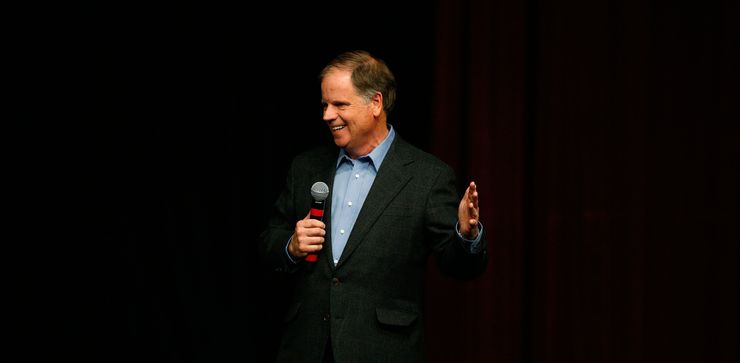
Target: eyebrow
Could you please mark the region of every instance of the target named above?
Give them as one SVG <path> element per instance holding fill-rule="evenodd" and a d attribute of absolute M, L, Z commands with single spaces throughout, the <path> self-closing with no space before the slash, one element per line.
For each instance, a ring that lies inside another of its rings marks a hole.
<path fill-rule="evenodd" d="M 350 105 L 350 102 L 344 101 L 332 101 L 331 104 L 336 106 L 349 105 Z M 325 106 L 329 104 L 329 102 L 322 100 L 321 103 L 324 107 Z"/>

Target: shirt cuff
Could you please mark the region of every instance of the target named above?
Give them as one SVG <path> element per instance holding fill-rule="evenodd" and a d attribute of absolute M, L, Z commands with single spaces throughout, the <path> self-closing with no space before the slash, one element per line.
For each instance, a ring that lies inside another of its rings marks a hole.
<path fill-rule="evenodd" d="M 289 261 L 293 263 L 293 264 L 297 264 L 299 262 L 289 253 L 288 248 L 293 236 L 291 236 L 285 246 L 285 253 Z"/>
<path fill-rule="evenodd" d="M 481 241 L 483 233 L 483 229 L 482 222 L 478 221 L 479 232 L 476 238 L 472 240 L 467 239 L 463 237 L 459 230 L 459 222 L 456 223 L 455 229 L 458 236 L 463 243 L 468 246 L 470 252 L 474 254 L 479 253 L 482 249 L 481 245 Z"/>

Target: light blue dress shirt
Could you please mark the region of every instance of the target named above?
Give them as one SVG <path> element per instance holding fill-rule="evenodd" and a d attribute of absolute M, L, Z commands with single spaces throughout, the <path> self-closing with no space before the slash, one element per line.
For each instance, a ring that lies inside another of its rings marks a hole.
<path fill-rule="evenodd" d="M 354 161 L 343 148 L 341 149 L 337 160 L 336 173 L 333 182 L 331 220 L 331 236 L 333 261 L 335 265 L 338 263 L 356 220 L 383 161 L 395 137 L 395 131 L 389 124 L 389 133 L 383 141 L 367 155 L 358 158 Z M 464 239 L 460 234 L 459 229 L 456 224 L 456 230 L 460 238 L 470 245 L 470 253 L 478 253 L 480 249 L 480 241 L 483 230 L 479 221 L 480 232 L 475 240 Z M 286 253 L 292 262 L 296 262 L 288 252 L 286 243 Z"/>
<path fill-rule="evenodd" d="M 372 185 L 379 169 L 395 137 L 395 130 L 389 126 L 389 132 L 385 139 L 367 155 L 353 161 L 344 149 L 340 150 L 332 193 L 331 227 L 332 252 L 336 266 L 360 211 Z"/>

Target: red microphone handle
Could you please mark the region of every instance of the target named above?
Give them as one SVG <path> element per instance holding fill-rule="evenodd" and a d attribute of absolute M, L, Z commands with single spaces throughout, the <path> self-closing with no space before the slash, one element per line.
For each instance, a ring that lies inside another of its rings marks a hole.
<path fill-rule="evenodd" d="M 314 201 L 312 208 L 310 210 L 310 219 L 323 220 L 324 211 L 323 206 L 324 208 L 324 203 L 319 201 Z M 319 256 L 315 253 L 310 253 L 305 257 L 305 261 L 310 262 L 316 262 Z"/>

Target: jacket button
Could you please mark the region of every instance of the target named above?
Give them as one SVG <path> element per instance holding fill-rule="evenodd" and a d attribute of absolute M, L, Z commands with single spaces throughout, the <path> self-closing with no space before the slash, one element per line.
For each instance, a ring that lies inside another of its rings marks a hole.
<path fill-rule="evenodd" d="M 323 317 L 323 321 L 329 321 L 330 317 L 330 314 L 328 313 L 324 313 L 322 319 Z"/>
<path fill-rule="evenodd" d="M 332 280 L 332 284 L 335 286 L 338 286 L 340 284 L 340 280 L 336 277 L 335 276 Z"/>

